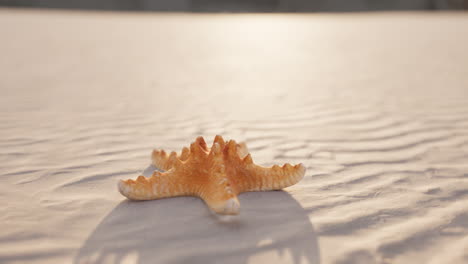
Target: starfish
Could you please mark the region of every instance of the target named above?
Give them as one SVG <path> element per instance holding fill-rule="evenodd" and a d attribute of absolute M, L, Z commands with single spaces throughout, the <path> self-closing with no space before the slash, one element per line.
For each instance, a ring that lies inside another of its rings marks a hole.
<path fill-rule="evenodd" d="M 262 191 L 279 190 L 295 184 L 303 178 L 306 169 L 302 164 L 292 165 L 288 163 L 281 167 L 277 165 L 267 168 L 254 164 L 250 154 L 246 154 L 247 150 L 245 144 L 238 144 L 233 140 L 225 142 L 221 136 L 216 136 L 210 149 L 202 137 L 198 137 L 190 146 L 190 149 L 184 148 L 179 156 L 174 152 L 169 155 L 162 151 L 154 151 L 152 155 L 153 163 L 168 171 L 162 172 L 155 171 L 151 177 L 140 176 L 135 180 L 120 180 L 118 186 L 120 193 L 131 200 L 149 200 L 179 196 L 196 196 L 204 200 L 210 209 L 219 214 L 226 214 L 230 215 L 239 214 L 240 206 L 237 195 L 244 192 L 253 191 Z"/>

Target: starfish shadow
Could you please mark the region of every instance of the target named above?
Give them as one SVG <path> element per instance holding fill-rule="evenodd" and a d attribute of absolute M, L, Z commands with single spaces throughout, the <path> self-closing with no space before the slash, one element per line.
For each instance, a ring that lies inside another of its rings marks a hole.
<path fill-rule="evenodd" d="M 243 263 L 253 262 L 308 264 L 320 263 L 320 258 L 317 237 L 306 212 L 292 196 L 282 190 L 274 192 L 256 192 L 239 195 L 242 208 L 240 216 L 228 217 L 220 217 L 212 213 L 199 198 L 183 197 L 142 202 L 123 201 L 112 210 L 93 231 L 75 257 L 74 263 L 91 263 L 95 264 L 108 263 Z"/>

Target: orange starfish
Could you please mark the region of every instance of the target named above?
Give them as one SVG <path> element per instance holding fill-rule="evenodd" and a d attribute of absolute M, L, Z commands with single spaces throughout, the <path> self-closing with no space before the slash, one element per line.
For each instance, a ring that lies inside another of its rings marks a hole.
<path fill-rule="evenodd" d="M 305 168 L 302 164 L 294 165 L 286 164 L 282 167 L 275 165 L 269 169 L 254 164 L 250 154 L 243 155 L 248 151 L 244 144 L 238 144 L 233 140 L 225 142 L 221 136 L 216 136 L 210 150 L 202 137 L 198 137 L 195 142 L 190 145 L 190 149 L 184 148 L 179 156 L 174 152 L 168 156 L 162 151 L 154 151 L 152 157 L 154 165 L 158 165 L 167 172 L 154 172 L 152 176 L 148 178 L 140 176 L 135 180 L 120 181 L 118 185 L 121 194 L 132 200 L 150 200 L 178 196 L 199 196 L 215 212 L 221 214 L 238 214 L 240 207 L 237 195 L 243 192 L 252 191 L 261 191 L 278 190 L 295 184 L 302 179 L 305 173 Z"/>

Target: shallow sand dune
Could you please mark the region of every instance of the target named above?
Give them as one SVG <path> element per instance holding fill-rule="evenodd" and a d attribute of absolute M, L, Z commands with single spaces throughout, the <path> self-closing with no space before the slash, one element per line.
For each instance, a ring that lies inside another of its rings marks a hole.
<path fill-rule="evenodd" d="M 56 11 L 0 10 L 0 226 L 0 263 L 393 263 L 468 263 L 468 15 L 454 13 L 410 13 L 318 15 L 207 15 L 87 13 Z M 201 134 L 210 142 L 216 134 L 247 142 L 255 162 L 266 166 L 288 162 L 306 164 L 306 176 L 299 184 L 278 192 L 240 194 L 241 213 L 238 217 L 220 218 L 210 212 L 200 199 L 185 197 L 144 202 L 130 202 L 118 193 L 116 186 L 118 179 L 135 178 L 148 165 L 152 149 L 180 150 Z"/>

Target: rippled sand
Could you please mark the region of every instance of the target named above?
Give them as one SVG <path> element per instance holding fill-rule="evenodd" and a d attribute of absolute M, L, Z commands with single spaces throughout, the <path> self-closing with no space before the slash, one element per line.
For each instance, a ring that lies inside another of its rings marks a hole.
<path fill-rule="evenodd" d="M 0 10 L 0 263 L 380 263 L 468 263 L 468 15 L 453 13 L 413 13 L 308 15 L 173 15 L 22 11 Z M 264 165 L 288 162 L 307 165 L 307 175 L 300 183 L 281 192 L 241 194 L 241 216 L 233 218 L 217 218 L 198 198 L 186 197 L 146 202 L 128 202 L 116 190 L 116 180 L 136 177 L 149 163 L 152 148 L 179 150 L 201 134 L 210 141 L 217 134 L 247 142 L 255 162 Z"/>

